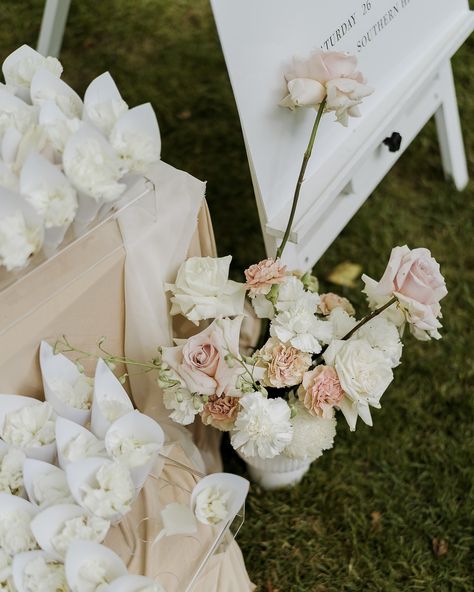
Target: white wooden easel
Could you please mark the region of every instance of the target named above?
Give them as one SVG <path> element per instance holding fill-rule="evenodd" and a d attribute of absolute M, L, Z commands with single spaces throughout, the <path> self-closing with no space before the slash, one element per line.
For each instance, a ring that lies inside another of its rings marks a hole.
<path fill-rule="evenodd" d="M 37 47 L 37 51 L 43 55 L 58 57 L 60 52 L 71 0 L 46 0 Z"/>

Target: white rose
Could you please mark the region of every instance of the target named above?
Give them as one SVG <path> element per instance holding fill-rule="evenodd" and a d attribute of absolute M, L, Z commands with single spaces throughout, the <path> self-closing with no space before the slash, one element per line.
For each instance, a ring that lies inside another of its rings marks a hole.
<path fill-rule="evenodd" d="M 40 227 L 29 225 L 26 221 L 21 211 L 19 210 L 13 214 L 0 218 L 0 264 L 6 267 L 7 271 L 24 267 L 30 258 L 42 247 L 43 235 Z"/>
<path fill-rule="evenodd" d="M 360 75 L 353 78 L 344 77 L 328 81 L 326 85 L 327 93 L 326 111 L 335 111 L 336 119 L 346 127 L 348 124 L 349 116 L 356 117 L 360 117 L 360 112 L 358 106 L 362 101 L 366 97 L 373 93 L 373 89 L 365 84 L 364 78 Z"/>
<path fill-rule="evenodd" d="M 372 422 L 369 405 L 380 409 L 380 399 L 383 394 L 393 379 L 393 374 L 390 363 L 385 354 L 379 350 L 372 348 L 366 339 L 351 339 L 347 341 L 333 341 L 324 354 L 326 364 L 334 366 L 338 375 L 341 385 L 346 395 L 339 405 L 352 431 L 355 429 L 358 415 L 368 425 L 372 426 Z"/>
<path fill-rule="evenodd" d="M 206 257 L 192 257 L 185 261 L 181 266 L 178 272 L 175 284 L 167 284 L 166 289 L 172 292 L 171 305 L 171 315 L 182 314 L 198 325 L 199 320 L 229 316 L 235 316 L 243 313 L 245 289 L 243 284 L 228 279 L 231 256 L 218 258 Z"/>
<path fill-rule="evenodd" d="M 48 402 L 44 402 L 37 404 L 27 405 L 17 410 L 6 414 L 3 429 L 2 438 L 8 443 L 19 448 L 34 447 L 38 447 L 52 443 L 55 439 L 55 427 L 56 415 L 53 409 Z"/>
<path fill-rule="evenodd" d="M 369 307 L 373 310 L 386 304 L 391 297 L 391 295 L 381 295 L 379 289 L 379 282 L 363 274 L 362 278 L 365 284 L 362 292 L 366 294 Z M 377 316 L 386 318 L 390 322 L 397 326 L 402 334 L 406 323 L 406 318 L 402 308 L 394 305 L 390 306 Z"/>
<path fill-rule="evenodd" d="M 23 464 L 26 457 L 24 453 L 19 449 L 13 448 L 9 448 L 0 460 L 0 492 L 10 493 L 14 495 L 21 495 L 23 488 Z"/>
<path fill-rule="evenodd" d="M 37 548 L 37 544 L 30 527 L 32 517 L 25 511 L 19 509 L 11 511 L 0 513 L 0 548 L 10 555 L 13 556 L 18 553 L 29 551 Z"/>
<path fill-rule="evenodd" d="M 50 560 L 43 556 L 37 556 L 26 564 L 23 574 L 23 578 L 24 592 L 68 592 L 69 589 L 67 584 L 64 566 L 61 562 Z"/>
<path fill-rule="evenodd" d="M 207 487 L 200 492 L 196 497 L 195 508 L 195 513 L 196 517 L 202 524 L 215 525 L 225 520 L 228 515 L 228 503 L 231 493 L 228 491 L 222 490 L 218 487 Z"/>
<path fill-rule="evenodd" d="M 102 518 L 95 516 L 82 515 L 71 519 L 64 522 L 60 531 L 52 537 L 51 541 L 52 545 L 59 555 L 64 557 L 68 548 L 72 541 L 79 540 L 91 541 L 101 543 L 105 538 L 110 526 L 110 522 Z"/>
<path fill-rule="evenodd" d="M 395 325 L 383 317 L 378 316 L 373 319 L 361 327 L 355 334 L 356 338 L 366 339 L 372 347 L 382 352 L 388 359 L 392 368 L 399 366 L 401 357 L 403 345 L 400 339 L 399 331 Z"/>

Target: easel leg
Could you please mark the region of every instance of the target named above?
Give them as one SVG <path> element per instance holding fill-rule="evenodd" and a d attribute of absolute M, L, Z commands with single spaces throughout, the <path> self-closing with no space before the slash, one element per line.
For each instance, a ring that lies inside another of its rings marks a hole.
<path fill-rule="evenodd" d="M 441 105 L 435 114 L 435 118 L 443 168 L 446 178 L 452 179 L 456 187 L 459 191 L 465 188 L 468 182 L 468 174 L 460 121 L 451 66 L 449 59 L 440 69 L 439 74 L 441 85 L 444 90 L 444 95 Z"/>
<path fill-rule="evenodd" d="M 38 52 L 45 56 L 51 56 L 58 57 L 60 52 L 62 42 L 68 14 L 71 0 L 46 0 L 37 48 Z"/>

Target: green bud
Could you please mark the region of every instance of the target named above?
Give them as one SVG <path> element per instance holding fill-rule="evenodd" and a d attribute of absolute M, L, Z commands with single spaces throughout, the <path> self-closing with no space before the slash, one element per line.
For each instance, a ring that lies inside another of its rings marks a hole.
<path fill-rule="evenodd" d="M 319 283 L 317 278 L 309 272 L 306 272 L 301 278 L 301 280 L 304 286 L 308 291 L 313 292 L 318 292 L 319 288 Z"/>

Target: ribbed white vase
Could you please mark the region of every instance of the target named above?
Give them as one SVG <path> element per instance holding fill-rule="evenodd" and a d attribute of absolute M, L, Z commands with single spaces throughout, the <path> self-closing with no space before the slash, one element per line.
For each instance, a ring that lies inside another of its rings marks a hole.
<path fill-rule="evenodd" d="M 248 457 L 237 450 L 240 457 L 246 462 L 249 474 L 252 480 L 266 490 L 273 490 L 293 486 L 299 483 L 307 472 L 311 464 L 310 460 L 291 459 L 283 455 L 279 455 L 269 459 L 263 459 L 259 457 Z"/>

